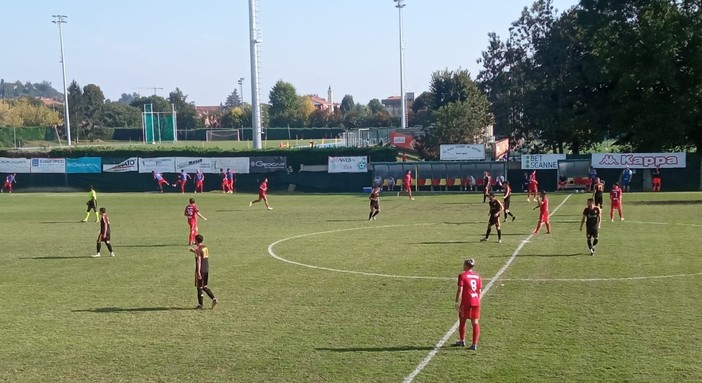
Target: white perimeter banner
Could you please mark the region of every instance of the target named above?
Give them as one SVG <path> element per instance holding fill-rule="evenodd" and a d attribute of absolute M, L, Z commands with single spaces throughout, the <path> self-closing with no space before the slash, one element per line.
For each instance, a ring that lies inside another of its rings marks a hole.
<path fill-rule="evenodd" d="M 0 173 L 31 173 L 31 163 L 30 159 L 22 158 L 8 158 L 0 157 Z"/>
<path fill-rule="evenodd" d="M 57 159 L 55 158 L 31 158 L 31 173 L 65 173 L 66 169 L 66 162 L 64 158 Z"/>
<path fill-rule="evenodd" d="M 368 163 L 367 156 L 363 156 L 333 157 L 329 156 L 328 159 L 328 173 L 366 173 L 368 169 Z"/>
<path fill-rule="evenodd" d="M 178 173 L 182 169 L 189 173 L 193 173 L 200 169 L 204 173 L 211 173 L 212 165 L 212 158 L 206 157 L 175 157 L 175 168 Z"/>
<path fill-rule="evenodd" d="M 116 164 L 107 164 L 103 163 L 102 167 L 104 172 L 112 172 L 116 173 L 129 172 L 134 172 L 138 171 L 138 157 L 131 157 L 127 159 Z"/>
<path fill-rule="evenodd" d="M 139 173 L 150 173 L 153 171 L 164 173 L 176 173 L 175 161 L 175 157 L 167 157 L 147 158 L 143 158 L 139 157 Z"/>
<path fill-rule="evenodd" d="M 654 168 L 658 166 L 661 168 L 686 168 L 686 153 L 595 153 L 591 154 L 591 165 L 595 168 L 623 168 L 627 166 L 636 169 Z"/>
<path fill-rule="evenodd" d="M 565 154 L 523 154 L 521 157 L 521 169 L 527 170 L 528 169 L 540 170 L 541 169 L 558 169 L 558 161 L 567 159 Z"/>
<path fill-rule="evenodd" d="M 440 160 L 445 161 L 481 160 L 485 160 L 485 146 L 480 144 L 444 144 L 440 146 Z"/>
<path fill-rule="evenodd" d="M 231 169 L 234 173 L 243 174 L 249 174 L 249 157 L 211 157 L 212 162 L 212 166 L 209 172 L 212 173 L 219 173 L 219 169 Z"/>

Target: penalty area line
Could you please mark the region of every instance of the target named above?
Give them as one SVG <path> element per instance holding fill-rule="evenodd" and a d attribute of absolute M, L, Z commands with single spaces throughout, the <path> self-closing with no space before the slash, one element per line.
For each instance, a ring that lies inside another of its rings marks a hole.
<path fill-rule="evenodd" d="M 403 381 L 403 383 L 412 383 L 416 377 L 430 362 L 457 329 L 459 325 L 459 321 L 456 321 L 452 326 L 437 343 L 434 347 L 428 354 L 419 364 L 412 373 L 409 374 Z M 484 295 L 485 296 L 495 283 L 511 264 L 526 244 L 530 241 L 534 234 L 531 234 L 521 241 L 521 242 L 507 261 L 490 280 L 481 293 L 481 301 Z M 549 217 L 553 215 L 559 208 L 563 206 L 572 195 L 571 193 L 550 213 Z"/>

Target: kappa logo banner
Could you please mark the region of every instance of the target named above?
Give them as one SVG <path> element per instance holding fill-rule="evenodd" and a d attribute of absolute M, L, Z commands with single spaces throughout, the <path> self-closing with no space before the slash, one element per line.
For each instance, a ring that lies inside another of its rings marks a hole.
<path fill-rule="evenodd" d="M 252 173 L 269 173 L 279 171 L 287 170 L 287 166 L 286 157 L 278 157 L 268 156 L 266 157 L 250 157 L 249 165 L 249 171 Z"/>
<path fill-rule="evenodd" d="M 139 173 L 150 173 L 153 171 L 164 173 L 176 173 L 175 166 L 176 162 L 174 157 L 141 158 L 140 156 L 139 161 Z"/>
<path fill-rule="evenodd" d="M 103 164 L 102 166 L 103 172 L 115 173 L 130 172 L 138 172 L 138 157 L 131 157 L 126 159 L 122 158 L 118 159 L 116 158 L 109 158 L 103 159 Z"/>
<path fill-rule="evenodd" d="M 658 166 L 661 168 L 686 168 L 686 153 L 595 153 L 591 154 L 591 163 L 594 168 L 616 168 L 620 169 L 628 166 L 634 169 L 639 169 L 654 168 Z"/>
<path fill-rule="evenodd" d="M 189 173 L 195 173 L 198 169 L 205 173 L 211 173 L 212 165 L 212 158 L 194 157 L 175 157 L 175 165 L 176 171 L 180 172 L 181 169 Z"/>
<path fill-rule="evenodd" d="M 11 173 L 9 174 L 18 173 L 31 173 L 31 160 L 26 158 L 6 158 L 2 157 L 4 158 L 0 158 L 0 173 Z"/>
<path fill-rule="evenodd" d="M 567 159 L 565 154 L 525 154 L 521 156 L 521 169 L 526 170 L 558 169 L 558 161 Z"/>
<path fill-rule="evenodd" d="M 329 156 L 328 159 L 328 173 L 366 173 L 368 170 L 368 161 L 366 156 L 342 157 L 333 157 Z"/>
<path fill-rule="evenodd" d="M 63 158 L 58 159 L 54 158 L 31 158 L 31 173 L 65 173 L 66 169 L 66 160 Z"/>
<path fill-rule="evenodd" d="M 440 160 L 445 161 L 454 161 L 477 160 L 485 160 L 485 145 L 467 144 L 445 144 L 440 146 Z"/>

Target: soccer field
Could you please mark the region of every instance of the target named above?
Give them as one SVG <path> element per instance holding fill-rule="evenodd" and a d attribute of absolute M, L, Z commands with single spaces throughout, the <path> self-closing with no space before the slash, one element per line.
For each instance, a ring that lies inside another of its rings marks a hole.
<path fill-rule="evenodd" d="M 591 257 L 579 226 L 587 194 L 550 195 L 552 234 L 530 235 L 539 215 L 521 194 L 513 197 L 512 210 L 518 219 L 503 225 L 503 242 L 498 245 L 494 229 L 489 242 L 479 243 L 485 232 L 488 208 L 481 196 L 460 194 L 418 195 L 415 201 L 385 193 L 381 197 L 378 221 L 368 221 L 367 195 L 270 195 L 271 212 L 261 204 L 247 205 L 254 195 L 154 193 L 109 194 L 98 191 L 98 205 L 108 209 L 116 258 L 103 247 L 101 258 L 93 258 L 98 223 L 82 223 L 88 193 L 0 194 L 1 271 L 0 282 L 4 297 L 0 312 L 0 382 L 335 382 L 698 382 L 702 381 L 702 260 L 699 253 L 702 246 L 702 193 L 632 193 L 624 195 L 625 221 L 610 222 L 607 204 L 596 255 Z M 462 260 L 470 257 L 476 260 L 475 270 L 484 278 L 479 351 L 450 347 L 458 335 L 450 331 L 457 320 L 453 301 Z M 214 310 L 192 310 L 197 304 L 193 278 L 194 258 L 187 245 L 188 228 L 183 213 L 188 197 L 194 197 L 206 220 L 198 223 L 210 251 L 210 287 L 221 302 Z"/>

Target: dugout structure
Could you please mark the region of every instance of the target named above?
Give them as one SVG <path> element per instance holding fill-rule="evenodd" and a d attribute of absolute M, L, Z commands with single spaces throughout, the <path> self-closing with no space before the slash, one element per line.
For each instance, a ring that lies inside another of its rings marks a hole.
<path fill-rule="evenodd" d="M 565 190 L 571 190 L 586 189 L 589 182 L 589 174 L 590 160 L 584 159 L 567 159 L 558 161 L 558 169 L 556 183 L 557 185 L 561 175 L 565 176 L 566 180 Z"/>
<path fill-rule="evenodd" d="M 206 131 L 205 137 L 206 141 L 240 141 L 240 131 L 237 129 L 212 129 Z"/>
<path fill-rule="evenodd" d="M 493 162 L 483 161 L 467 161 L 463 162 L 449 161 L 436 161 L 434 162 L 416 162 L 410 163 L 404 162 L 381 162 L 372 164 L 373 179 L 378 176 L 383 179 L 383 189 L 388 191 L 388 181 L 389 177 L 395 178 L 395 190 L 401 190 L 403 179 L 407 170 L 411 170 L 413 174 L 413 185 L 415 191 L 466 191 L 470 188 L 468 181 L 471 175 L 476 182 L 474 191 L 482 191 L 483 171 L 488 171 L 492 177 L 493 186 L 497 177 L 501 175 L 507 179 L 507 163 L 502 161 Z"/>
<path fill-rule="evenodd" d="M 157 112 L 153 111 L 153 104 L 143 104 L 142 120 L 143 138 L 145 144 L 154 144 L 166 141 L 177 142 L 177 121 L 175 107 L 169 112 Z"/>

